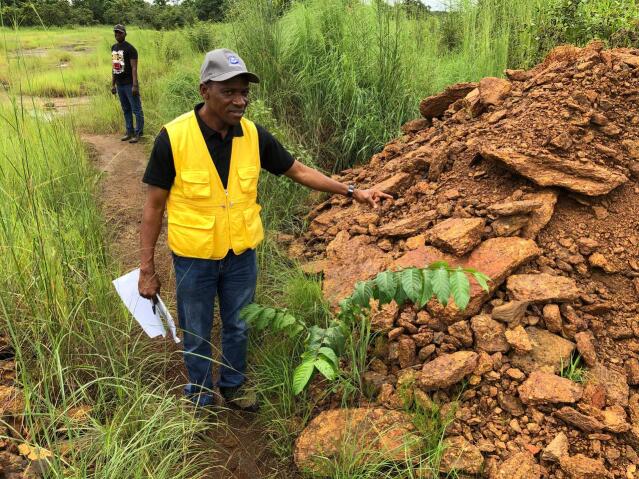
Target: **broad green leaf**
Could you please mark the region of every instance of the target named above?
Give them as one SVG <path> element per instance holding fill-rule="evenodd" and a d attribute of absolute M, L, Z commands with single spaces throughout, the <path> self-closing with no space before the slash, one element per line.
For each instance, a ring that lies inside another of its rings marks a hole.
<path fill-rule="evenodd" d="M 305 328 L 304 325 L 303 325 L 299 323 L 295 323 L 292 327 L 286 330 L 287 335 L 292 338 L 293 337 L 297 336 L 299 333 L 303 332 Z"/>
<path fill-rule="evenodd" d="M 346 337 L 347 328 L 345 328 L 343 324 L 340 324 L 329 327 L 325 332 L 325 337 L 322 345 L 329 347 L 339 355 L 343 353 L 346 343 L 347 335 Z"/>
<path fill-rule="evenodd" d="M 477 271 L 472 273 L 473 276 L 478 283 L 485 291 L 489 291 L 490 287 L 489 289 L 488 281 L 490 281 L 490 277 L 480 272 L 477 272 Z"/>
<path fill-rule="evenodd" d="M 309 330 L 308 349 L 312 349 L 316 350 L 320 348 L 326 336 L 326 330 L 314 324 Z"/>
<path fill-rule="evenodd" d="M 256 303 L 252 303 L 243 308 L 240 314 L 242 319 L 243 319 L 249 323 L 252 323 L 256 319 L 263 309 L 263 307 Z"/>
<path fill-rule="evenodd" d="M 402 285 L 401 276 L 401 272 L 394 273 L 397 287 L 394 298 L 396 303 L 401 307 L 408 299 L 408 296 Z"/>
<path fill-rule="evenodd" d="M 433 294 L 432 283 L 433 271 L 429 269 L 421 269 L 422 279 L 422 289 L 418 305 L 421 309 L 431 298 Z"/>
<path fill-rule="evenodd" d="M 393 272 L 389 271 L 385 271 L 378 274 L 374 281 L 379 291 L 379 297 L 380 305 L 390 303 L 395 296 L 397 288 L 397 283 Z"/>
<path fill-rule="evenodd" d="M 450 294 L 449 275 L 448 271 L 444 266 L 434 270 L 432 281 L 432 285 L 433 291 L 437 297 L 438 301 L 444 306 L 447 305 Z"/>
<path fill-rule="evenodd" d="M 295 368 L 293 375 L 293 391 L 296 396 L 301 393 L 307 385 L 311 378 L 315 368 L 314 361 L 315 363 L 315 357 L 310 357 L 312 358 L 307 359 Z"/>
<path fill-rule="evenodd" d="M 422 276 L 419 270 L 415 268 L 409 268 L 402 271 L 401 276 L 401 282 L 402 288 L 409 300 L 417 305 L 421 296 L 422 284 Z"/>
<path fill-rule="evenodd" d="M 341 310 L 346 311 L 348 311 L 352 306 L 352 301 L 350 297 L 346 298 L 345 298 L 339 302 L 339 306 Z"/>
<path fill-rule="evenodd" d="M 326 357 L 319 355 L 313 364 L 320 372 L 324 377 L 330 381 L 333 381 L 336 377 L 336 371 L 334 367 Z"/>
<path fill-rule="evenodd" d="M 275 318 L 277 311 L 273 308 L 265 308 L 260 314 L 255 323 L 256 329 L 261 330 L 266 328 L 271 322 Z"/>
<path fill-rule="evenodd" d="M 335 368 L 336 369 L 340 368 L 339 367 L 339 359 L 334 350 L 328 347 L 323 347 L 319 349 L 319 354 L 326 356 L 331 362 Z"/>
<path fill-rule="evenodd" d="M 283 311 L 278 309 L 274 317 L 271 322 L 271 327 L 274 331 L 278 331 L 281 329 L 280 324 L 281 321 L 285 313 Z"/>
<path fill-rule="evenodd" d="M 461 268 L 457 268 L 454 272 L 451 273 L 449 278 L 450 282 L 450 289 L 456 305 L 459 310 L 465 310 L 470 298 L 470 284 L 465 272 Z"/>
<path fill-rule="evenodd" d="M 357 305 L 363 308 L 368 308 L 373 295 L 373 291 L 371 286 L 368 281 L 361 281 L 356 284 L 355 290 L 351 298 L 352 302 Z"/>
<path fill-rule="evenodd" d="M 297 321 L 295 317 L 289 313 L 285 313 L 281 318 L 279 324 L 279 329 L 283 330 L 295 324 Z"/>
<path fill-rule="evenodd" d="M 432 270 L 436 270 L 442 268 L 448 269 L 449 267 L 448 263 L 445 261 L 435 261 L 428 266 L 428 269 Z"/>

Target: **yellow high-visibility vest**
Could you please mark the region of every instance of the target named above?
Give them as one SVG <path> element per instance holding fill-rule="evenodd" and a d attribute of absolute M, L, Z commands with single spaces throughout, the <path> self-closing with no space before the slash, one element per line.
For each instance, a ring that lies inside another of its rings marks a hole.
<path fill-rule="evenodd" d="M 257 246 L 264 236 L 260 215 L 261 208 L 257 203 L 257 187 L 260 170 L 260 159 L 258 133 L 254 123 L 246 119 L 241 120 L 243 136 L 233 137 L 228 183 L 226 191 L 215 167 L 193 110 L 164 125 L 171 144 L 176 174 L 167 202 L 168 222 L 168 241 L 170 249 L 178 256 L 207 259 L 223 259 L 231 248 L 236 255 Z"/>

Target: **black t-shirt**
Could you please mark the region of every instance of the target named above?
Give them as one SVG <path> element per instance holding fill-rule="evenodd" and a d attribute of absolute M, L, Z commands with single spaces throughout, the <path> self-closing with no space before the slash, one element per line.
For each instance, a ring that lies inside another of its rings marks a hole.
<path fill-rule="evenodd" d="M 165 189 L 170 190 L 176 174 L 172 151 L 169 136 L 163 128 L 156 138 L 143 179 L 144 183 Z M 224 138 L 217 132 L 206 125 L 199 116 L 198 111 L 204 104 L 200 103 L 195 108 L 197 121 L 216 169 L 225 188 L 227 187 L 230 164 L 233 137 L 243 136 L 241 125 L 231 127 Z M 265 128 L 256 124 L 258 135 L 261 167 L 272 174 L 279 175 L 287 171 L 293 164 L 294 160 L 292 156 Z"/>
<path fill-rule="evenodd" d="M 131 69 L 131 60 L 138 60 L 138 52 L 132 45 L 125 41 L 124 42 L 115 44 L 111 47 L 112 57 L 112 71 L 117 85 L 122 85 L 131 84 L 133 81 Z"/>

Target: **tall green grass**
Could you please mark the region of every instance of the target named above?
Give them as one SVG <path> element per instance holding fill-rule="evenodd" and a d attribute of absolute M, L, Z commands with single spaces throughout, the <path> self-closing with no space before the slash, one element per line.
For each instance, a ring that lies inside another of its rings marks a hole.
<path fill-rule="evenodd" d="M 207 463 L 202 455 L 204 444 L 200 437 L 207 426 L 207 421 L 196 417 L 166 379 L 166 372 L 177 358 L 151 345 L 121 306 L 109 281 L 119 273 L 105 246 L 102 215 L 96 203 L 98 177 L 91 167 L 84 149 L 75 133 L 72 118 L 44 121 L 18 99 L 13 107 L 4 107 L 0 112 L 0 268 L 0 329 L 10 336 L 15 352 L 18 385 L 25 397 L 24 423 L 27 436 L 17 429 L 11 432 L 12 440 L 45 447 L 55 453 L 51 465 L 51 477 L 126 477 L 183 478 L 202 477 Z M 68 417 L 69 409 L 81 405 L 91 406 L 90 418 L 78 426 Z"/>
<path fill-rule="evenodd" d="M 281 18 L 268 0 L 236 0 L 231 15 L 237 48 L 261 77 L 260 95 L 267 100 L 279 120 L 292 126 L 302 144 L 328 169 L 338 170 L 366 160 L 390 138 L 396 136 L 402 123 L 418 115 L 419 100 L 453 82 L 476 80 L 487 75 L 501 75 L 504 67 L 523 64 L 534 48 L 534 40 L 524 26 L 532 21 L 542 1 L 523 2 L 516 0 L 488 0 L 477 6 L 475 2 L 463 1 L 458 10 L 446 16 L 430 16 L 423 19 L 407 18 L 401 9 L 392 8 L 383 2 L 375 2 L 371 5 L 345 0 L 313 0 L 297 3 Z"/>

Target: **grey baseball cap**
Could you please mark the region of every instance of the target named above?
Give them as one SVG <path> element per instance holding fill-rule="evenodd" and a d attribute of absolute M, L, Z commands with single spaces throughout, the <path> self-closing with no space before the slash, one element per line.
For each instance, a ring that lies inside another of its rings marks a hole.
<path fill-rule="evenodd" d="M 113 29 L 114 31 L 118 31 L 124 33 L 126 33 L 126 29 L 124 25 L 122 24 L 116 24 Z"/>
<path fill-rule="evenodd" d="M 208 52 L 205 56 L 204 61 L 201 67 L 200 78 L 200 83 L 205 83 L 209 81 L 224 81 L 239 75 L 246 75 L 249 81 L 255 83 L 259 83 L 259 77 L 255 74 L 248 71 L 244 62 L 236 53 L 228 49 L 217 49 Z"/>

